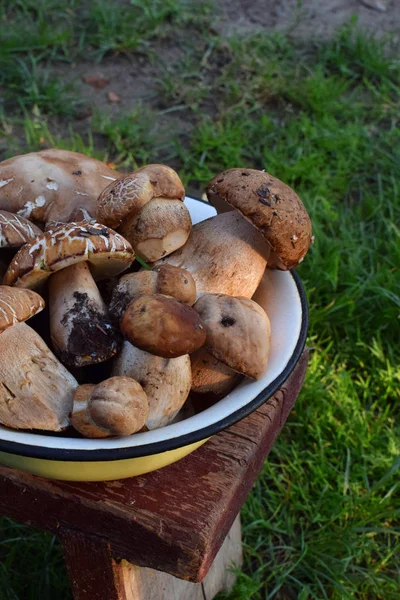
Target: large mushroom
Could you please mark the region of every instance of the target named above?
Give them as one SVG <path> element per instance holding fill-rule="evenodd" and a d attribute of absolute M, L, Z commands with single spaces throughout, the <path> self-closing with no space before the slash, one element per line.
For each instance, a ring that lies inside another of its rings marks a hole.
<path fill-rule="evenodd" d="M 102 225 L 95 223 L 80 222 L 62 225 L 41 235 L 33 242 L 24 245 L 13 259 L 4 277 L 4 284 L 27 288 L 37 288 L 49 278 L 50 333 L 56 351 L 65 364 L 79 366 L 105 361 L 118 351 L 121 337 L 110 321 L 105 304 L 96 285 L 95 280 L 113 276 L 128 268 L 135 256 L 129 244 L 122 236 Z"/>
<path fill-rule="evenodd" d="M 22 429 L 36 429 L 52 431 L 61 431 L 69 425 L 69 414 L 72 408 L 73 394 L 78 384 L 74 378 L 57 359 L 37 333 L 23 322 L 44 309 L 44 301 L 38 294 L 30 290 L 12 288 L 0 285 L 0 423 L 11 428 Z"/>
<path fill-rule="evenodd" d="M 250 169 L 231 169 L 215 177 L 208 186 L 207 193 L 210 201 L 220 208 L 221 201 L 229 212 L 224 212 L 195 225 L 187 242 L 183 247 L 168 257 L 168 263 L 186 269 L 191 272 L 196 282 L 198 295 L 206 293 L 218 293 L 251 298 L 259 284 L 267 264 L 272 268 L 289 269 L 293 268 L 302 261 L 312 240 L 310 219 L 302 202 L 291 188 L 264 172 Z M 163 264 L 166 259 L 162 259 L 156 264 Z"/>
<path fill-rule="evenodd" d="M 122 350 L 114 360 L 112 372 L 113 376 L 124 376 L 134 378 L 142 387 L 146 393 L 149 405 L 149 413 L 146 423 L 146 427 L 151 430 L 165 426 L 175 418 L 187 399 L 190 391 L 191 383 L 191 372 L 190 357 L 186 355 L 171 359 L 155 356 L 137 348 L 126 341 L 123 345 Z"/>
<path fill-rule="evenodd" d="M 184 187 L 177 174 L 174 170 L 167 166 L 154 164 L 146 166 L 136 170 L 124 178 L 110 184 L 99 196 L 96 218 L 100 222 L 119 231 L 131 244 L 137 254 L 149 262 L 153 262 L 173 252 L 184 245 L 190 233 L 192 224 L 189 212 L 183 202 L 185 195 Z"/>
<path fill-rule="evenodd" d="M 206 294 L 197 300 L 194 307 L 201 317 L 206 333 L 206 339 L 205 346 L 214 357 L 235 371 L 243 374 L 252 379 L 259 379 L 265 371 L 267 365 L 270 349 L 270 323 L 267 314 L 257 303 L 249 299 L 220 294 Z"/>
<path fill-rule="evenodd" d="M 34 222 L 42 225 L 83 220 L 95 217 L 97 199 L 105 186 L 123 176 L 100 161 L 82 154 L 59 149 L 49 149 L 42 151 L 16 156 L 0 163 L 0 208 L 30 219 Z"/>

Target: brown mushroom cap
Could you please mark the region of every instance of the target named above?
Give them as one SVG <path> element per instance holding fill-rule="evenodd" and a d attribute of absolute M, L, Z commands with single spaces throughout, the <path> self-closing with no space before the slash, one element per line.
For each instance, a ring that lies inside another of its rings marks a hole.
<path fill-rule="evenodd" d="M 166 358 L 178 357 L 193 352 L 203 345 L 205 340 L 205 330 L 196 311 L 192 308 L 170 297 L 157 294 L 140 296 L 131 302 L 126 311 L 121 323 L 121 330 L 125 337 L 135 346 L 149 353 Z"/>
<path fill-rule="evenodd" d="M 230 169 L 218 175 L 210 182 L 207 188 L 207 195 L 211 203 L 221 199 L 237 210 L 261 232 L 279 259 L 277 266 L 283 270 L 295 268 L 304 258 L 311 242 L 312 234 L 311 222 L 308 214 L 301 200 L 291 188 L 278 179 L 265 172 L 252 169 Z"/>
<path fill-rule="evenodd" d="M 134 258 L 134 254 L 130 245 L 122 236 L 102 225 L 97 223 L 80 222 L 62 225 L 46 232 L 21 248 L 12 261 L 4 277 L 3 284 L 21 287 L 34 288 L 40 285 L 53 273 L 71 265 L 84 261 L 89 263 L 92 274 L 95 279 L 112 276 L 121 272 L 130 266 Z"/>
<path fill-rule="evenodd" d="M 207 335 L 205 346 L 218 360 L 228 365 L 232 369 L 254 379 L 259 379 L 266 369 L 270 348 L 270 322 L 265 312 L 260 306 L 250 299 L 233 297 L 221 294 L 205 294 L 195 303 L 194 308 L 199 314 L 206 330 Z"/>
<path fill-rule="evenodd" d="M 96 426 L 90 418 L 88 405 L 91 393 L 95 389 L 96 385 L 94 384 L 83 384 L 76 388 L 73 399 L 73 409 L 70 421 L 73 428 L 87 438 L 104 438 L 112 434 Z"/>
<path fill-rule="evenodd" d="M 146 394 L 141 385 L 132 378 L 123 376 L 116 376 L 103 381 L 94 388 L 91 394 L 89 402 L 89 414 L 91 419 L 97 426 L 113 435 L 130 435 L 142 429 L 146 422 L 149 412 L 149 405 Z"/>
<path fill-rule="evenodd" d="M 45 303 L 41 296 L 34 291 L 9 287 L 10 286 L 0 285 L 0 333 L 9 327 L 27 320 L 44 309 Z"/>
<path fill-rule="evenodd" d="M 102 162 L 79 153 L 58 149 L 50 149 L 17 156 L 0 163 L 0 208 L 30 219 L 37 223 L 80 221 L 88 216 L 95 217 L 97 198 L 104 188 L 111 182 L 123 176 L 108 167 Z"/>
<path fill-rule="evenodd" d="M 136 170 L 119 180 L 108 185 L 100 195 L 98 199 L 96 217 L 98 221 L 115 229 L 119 227 L 125 218 L 131 215 L 136 215 L 144 205 L 154 198 L 175 199 L 183 201 L 185 196 L 183 184 L 175 171 L 166 165 L 151 164 Z"/>
<path fill-rule="evenodd" d="M 157 272 L 157 293 L 173 297 L 174 298 L 191 306 L 193 305 L 196 299 L 196 284 L 190 272 L 185 269 L 174 266 L 167 263 L 162 265 L 158 265 L 153 268 L 153 272 Z"/>
<path fill-rule="evenodd" d="M 0 210 L 0 248 L 18 248 L 34 239 L 42 234 L 41 230 L 27 219 L 6 211 Z"/>

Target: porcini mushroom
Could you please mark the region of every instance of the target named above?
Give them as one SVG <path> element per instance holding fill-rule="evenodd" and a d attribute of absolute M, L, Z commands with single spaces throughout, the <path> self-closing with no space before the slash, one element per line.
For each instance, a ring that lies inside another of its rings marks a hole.
<path fill-rule="evenodd" d="M 69 423 L 68 416 L 72 408 L 73 393 L 78 384 L 74 378 L 56 358 L 38 334 L 23 322 L 43 309 L 45 301 L 33 291 L 0 286 L 0 422 L 6 426 L 18 429 L 36 429 L 52 431 L 59 431 L 67 427 Z"/>
<path fill-rule="evenodd" d="M 312 230 L 310 218 L 302 202 L 298 196 L 289 186 L 264 171 L 233 168 L 218 175 L 207 185 L 207 195 L 211 203 L 220 208 L 222 202 L 232 209 L 239 211 L 242 216 L 254 225 L 265 238 L 271 249 L 269 265 L 284 270 L 294 268 L 304 259 L 312 239 Z"/>
<path fill-rule="evenodd" d="M 124 336 L 135 346 L 152 354 L 166 358 L 175 358 L 195 351 L 203 345 L 206 337 L 205 331 L 198 314 L 194 309 L 170 297 L 159 294 L 153 295 L 142 295 L 132 301 L 126 310 L 121 322 L 121 330 Z"/>
<path fill-rule="evenodd" d="M 188 271 L 167 264 L 156 267 L 151 271 L 145 270 L 134 273 L 129 273 L 121 277 L 113 290 L 109 308 L 109 313 L 119 321 L 123 316 L 126 309 L 132 300 L 139 296 L 146 294 L 163 294 L 174 298 L 191 306 L 196 301 L 196 286 L 192 276 Z"/>
<path fill-rule="evenodd" d="M 120 235 L 100 224 L 83 222 L 62 225 L 41 235 L 33 242 L 24 245 L 13 259 L 4 277 L 4 284 L 28 288 L 37 288 L 49 278 L 50 333 L 56 351 L 67 365 L 81 366 L 106 360 L 116 353 L 120 345 L 120 338 L 118 332 L 111 324 L 106 308 L 94 280 L 100 279 L 120 273 L 132 263 L 134 255 L 129 243 Z"/>
<path fill-rule="evenodd" d="M 76 430 L 86 437 L 93 438 L 100 438 L 115 435 L 130 435 L 142 429 L 148 417 L 149 407 L 147 396 L 140 384 L 131 377 L 114 376 L 96 385 L 92 384 L 85 384 L 78 387 L 74 396 L 74 407 L 70 422 Z"/>
<path fill-rule="evenodd" d="M 131 377 L 138 381 L 146 393 L 149 405 L 149 415 L 146 421 L 146 427 L 150 430 L 165 426 L 174 419 L 184 404 L 189 395 L 191 384 L 191 372 L 190 359 L 188 355 L 181 356 L 177 358 L 168 359 L 152 355 L 135 347 L 127 341 L 123 345 L 122 350 L 114 360 L 112 372 L 114 376 L 124 376 Z"/>
<path fill-rule="evenodd" d="M 27 218 L 38 224 L 79 221 L 95 217 L 97 197 L 112 180 L 113 182 L 123 176 L 100 161 L 82 154 L 59 149 L 50 149 L 42 151 L 16 156 L 0 163 L 0 208 Z"/>
<path fill-rule="evenodd" d="M 149 262 L 153 262 L 183 246 L 189 236 L 192 224 L 189 212 L 183 202 L 185 195 L 184 187 L 177 174 L 174 170 L 167 166 L 154 164 L 146 166 L 136 170 L 127 176 L 109 185 L 99 196 L 96 218 L 100 222 L 119 231 L 131 244 L 137 254 Z"/>
<path fill-rule="evenodd" d="M 239 298 L 221 294 L 207 294 L 199 298 L 193 307 L 199 314 L 205 327 L 207 336 L 205 346 L 215 358 L 227 365 L 232 369 L 253 379 L 259 379 L 266 369 L 270 348 L 270 324 L 267 314 L 258 304 L 247 298 Z"/>

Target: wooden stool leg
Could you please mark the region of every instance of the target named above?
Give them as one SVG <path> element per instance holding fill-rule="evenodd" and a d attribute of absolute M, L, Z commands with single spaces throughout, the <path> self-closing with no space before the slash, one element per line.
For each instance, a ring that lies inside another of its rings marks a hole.
<path fill-rule="evenodd" d="M 191 583 L 162 572 L 147 568 L 134 566 L 126 561 L 117 562 L 112 558 L 109 545 L 101 539 L 70 530 L 62 530 L 59 535 L 64 548 L 65 558 L 75 600 L 212 600 L 216 594 L 223 590 L 230 590 L 235 580 L 235 575 L 228 570 L 232 567 L 242 565 L 242 556 L 240 516 L 238 515 L 207 575 L 201 583 Z"/>

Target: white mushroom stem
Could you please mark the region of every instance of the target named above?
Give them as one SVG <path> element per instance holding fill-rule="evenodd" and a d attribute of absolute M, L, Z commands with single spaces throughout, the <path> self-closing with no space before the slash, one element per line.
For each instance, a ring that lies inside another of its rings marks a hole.
<path fill-rule="evenodd" d="M 5 330 L 0 336 L 0 422 L 7 426 L 18 429 L 36 429 L 52 431 L 61 431 L 69 425 L 69 414 L 72 410 L 74 389 L 78 386 L 77 381 L 57 359 L 37 333 L 23 322 Z"/>
<path fill-rule="evenodd" d="M 125 218 L 118 231 L 129 241 L 137 253 L 149 262 L 153 262 L 173 252 L 185 244 L 189 236 L 192 226 L 190 215 L 186 205 L 180 200 L 175 200 L 160 198 L 154 198 L 143 206 L 137 214 Z"/>
<path fill-rule="evenodd" d="M 269 251 L 269 247 L 259 232 L 234 210 L 213 217 L 195 225 L 187 242 L 184 246 L 164 260 L 160 260 L 157 264 L 168 263 L 188 270 L 192 275 L 196 283 L 198 296 L 208 293 L 220 293 L 251 298 L 257 288 L 266 268 Z"/>
<path fill-rule="evenodd" d="M 189 394 L 191 385 L 191 372 L 190 357 L 186 355 L 176 358 L 168 359 L 152 355 L 135 347 L 128 342 L 124 342 L 122 350 L 116 359 L 113 366 L 112 375 L 132 377 L 140 384 L 146 393 L 149 404 L 149 416 L 146 422 L 146 426 L 150 430 L 165 426 L 173 420 L 184 404 Z"/>
<path fill-rule="evenodd" d="M 49 279 L 50 332 L 53 344 L 62 361 L 69 365 L 81 366 L 106 360 L 114 355 L 118 350 L 120 343 L 119 333 L 111 326 L 106 307 L 86 262 L 81 262 L 65 268 L 53 274 Z"/>

